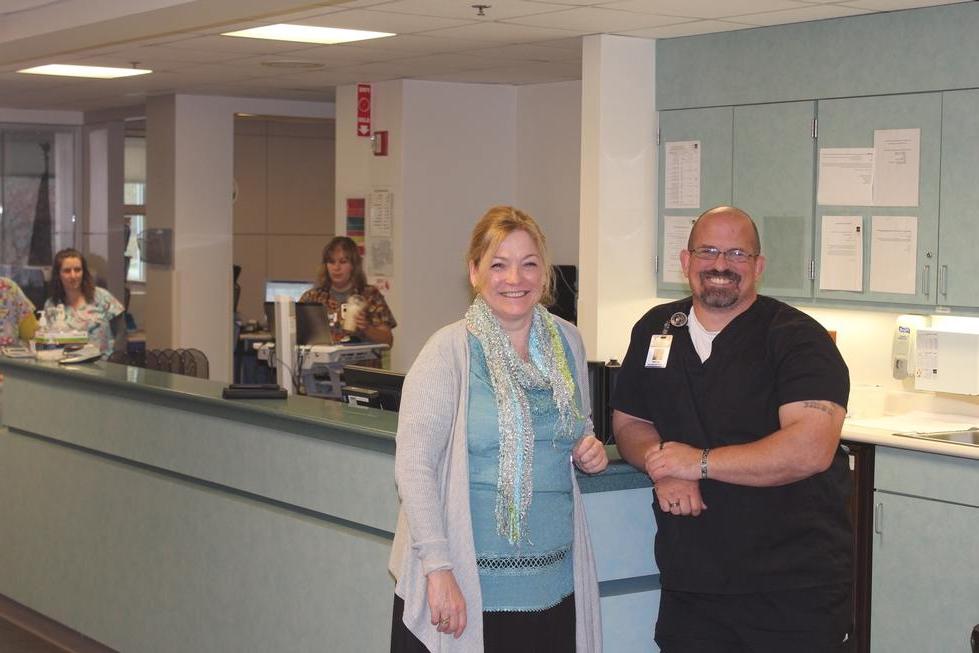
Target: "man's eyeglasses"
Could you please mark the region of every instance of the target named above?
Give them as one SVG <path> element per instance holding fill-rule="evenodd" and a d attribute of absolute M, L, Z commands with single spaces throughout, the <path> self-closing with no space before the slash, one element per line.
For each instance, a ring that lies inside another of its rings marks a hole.
<path fill-rule="evenodd" d="M 701 260 L 712 261 L 716 260 L 722 254 L 727 262 L 734 263 L 745 263 L 758 256 L 758 254 L 749 253 L 739 248 L 734 248 L 723 251 L 714 246 L 707 246 L 690 249 L 689 251 L 693 256 Z"/>

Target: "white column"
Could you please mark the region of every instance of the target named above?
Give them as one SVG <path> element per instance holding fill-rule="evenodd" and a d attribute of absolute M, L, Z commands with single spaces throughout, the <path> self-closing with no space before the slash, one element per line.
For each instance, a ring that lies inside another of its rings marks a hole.
<path fill-rule="evenodd" d="M 227 105 L 227 99 L 177 95 L 149 99 L 147 106 L 147 227 L 173 229 L 173 266 L 148 265 L 146 327 L 148 347 L 198 348 L 207 355 L 212 380 L 230 380 L 232 368 L 232 252 L 233 112 Z"/>
<path fill-rule="evenodd" d="M 105 281 L 108 290 L 120 301 L 124 300 L 125 274 L 123 267 L 123 216 L 124 192 L 123 185 L 124 127 L 121 121 L 84 127 L 88 175 L 86 220 L 83 229 L 84 239 L 80 248 L 85 254 L 93 273 L 100 279 Z"/>
<path fill-rule="evenodd" d="M 170 95 L 150 98 L 147 103 L 147 228 L 168 228 L 173 230 L 173 265 L 147 265 L 147 289 L 146 330 L 148 347 L 198 348 L 208 356 L 211 379 L 226 381 L 232 379 L 233 323 L 233 222 L 232 197 L 233 187 L 234 117 L 236 112 L 300 117 L 333 118 L 334 106 L 326 103 L 209 96 Z"/>
<path fill-rule="evenodd" d="M 632 325 L 655 301 L 654 247 L 656 211 L 656 185 L 655 41 L 645 39 L 600 35 L 584 37 L 582 66 L 581 211 L 579 231 L 579 288 L 578 321 L 590 359 L 622 358 L 626 350 Z"/>

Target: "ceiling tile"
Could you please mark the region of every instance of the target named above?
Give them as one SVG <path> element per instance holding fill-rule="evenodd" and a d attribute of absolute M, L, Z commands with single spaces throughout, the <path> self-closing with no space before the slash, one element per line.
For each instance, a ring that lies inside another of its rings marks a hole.
<path fill-rule="evenodd" d="M 208 35 L 206 36 L 197 36 L 185 39 L 171 41 L 164 44 L 169 48 L 182 48 L 196 50 L 214 51 L 219 53 L 260 54 L 285 52 L 309 47 L 309 44 L 261 39 L 222 36 L 218 35 Z"/>
<path fill-rule="evenodd" d="M 491 20 L 500 20 L 565 9 L 564 5 L 541 2 L 530 2 L 526 0 L 483 0 L 481 4 L 490 5 L 484 11 L 486 17 L 480 17 L 472 5 L 478 4 L 481 0 L 471 0 L 467 3 L 456 0 L 396 0 L 376 9 L 390 12 L 464 19 L 468 21 Z"/>
<path fill-rule="evenodd" d="M 388 32 L 399 34 L 408 34 L 446 27 L 452 27 L 472 23 L 476 18 L 469 18 L 465 19 L 422 16 L 400 13 L 386 13 L 381 11 L 363 10 L 350 10 L 301 20 L 299 24 L 308 25 Z"/>
<path fill-rule="evenodd" d="M 564 38 L 571 36 L 574 32 L 546 28 L 493 22 L 469 25 L 452 28 L 436 30 L 426 33 L 431 36 L 443 36 L 461 39 L 469 39 L 491 43 L 515 43 Z"/>
<path fill-rule="evenodd" d="M 606 4 L 609 0 L 527 0 L 530 2 L 538 2 L 550 4 L 558 4 L 568 6 L 589 6 Z"/>
<path fill-rule="evenodd" d="M 621 0 L 604 4 L 603 8 L 609 8 L 644 13 L 706 19 L 720 19 L 750 13 L 757 13 L 795 8 L 800 7 L 802 3 L 790 0 Z"/>
<path fill-rule="evenodd" d="M 750 28 L 752 26 L 726 21 L 699 20 L 663 27 L 636 30 L 620 33 L 623 35 L 647 38 L 672 38 L 718 32 L 731 31 Z"/>
<path fill-rule="evenodd" d="M 766 26 L 827 19 L 864 14 L 867 11 L 836 5 L 814 5 L 791 10 L 747 15 L 736 17 L 734 20 L 755 26 Z"/>
<path fill-rule="evenodd" d="M 646 14 L 595 7 L 580 7 L 552 13 L 523 17 L 506 21 L 509 24 L 516 24 L 557 28 L 589 34 L 600 33 L 616 33 L 622 30 L 662 26 L 684 22 L 684 18 Z"/>
<path fill-rule="evenodd" d="M 492 45 L 492 41 L 481 41 L 472 39 L 452 38 L 431 34 L 433 35 L 402 35 L 381 39 L 352 43 L 347 47 L 407 54 L 424 54 L 460 51 Z"/>

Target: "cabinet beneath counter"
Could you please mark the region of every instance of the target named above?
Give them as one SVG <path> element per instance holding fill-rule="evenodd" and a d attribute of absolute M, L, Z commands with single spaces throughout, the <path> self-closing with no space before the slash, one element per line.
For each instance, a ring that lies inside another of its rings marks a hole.
<path fill-rule="evenodd" d="M 878 446 L 875 459 L 874 522 L 871 621 L 871 652 L 878 653 L 933 651 L 968 651 L 971 632 L 979 622 L 979 522 L 979 463 L 975 459 Z"/>

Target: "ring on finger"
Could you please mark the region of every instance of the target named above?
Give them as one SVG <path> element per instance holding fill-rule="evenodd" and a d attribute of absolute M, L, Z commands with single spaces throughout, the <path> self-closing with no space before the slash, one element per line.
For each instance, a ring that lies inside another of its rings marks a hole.
<path fill-rule="evenodd" d="M 669 503 L 669 505 L 670 509 L 679 508 L 680 506 L 680 502 L 678 501 L 673 501 Z"/>

